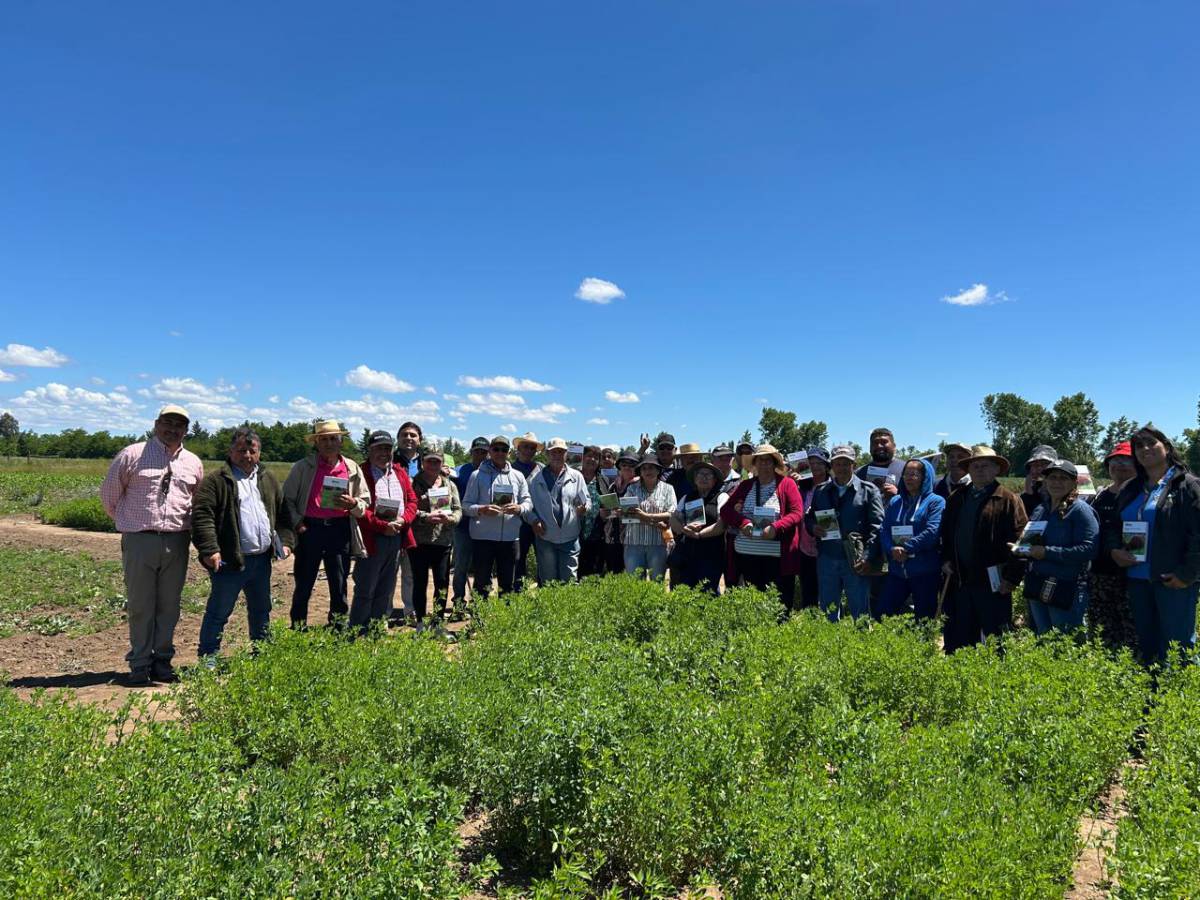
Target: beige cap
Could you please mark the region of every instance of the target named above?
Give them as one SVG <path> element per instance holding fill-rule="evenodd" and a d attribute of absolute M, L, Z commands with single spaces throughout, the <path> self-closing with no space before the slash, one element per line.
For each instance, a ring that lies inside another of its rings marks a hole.
<path fill-rule="evenodd" d="M 557 449 L 563 450 L 565 451 L 569 449 L 567 442 L 563 439 L 556 436 L 548 441 L 545 447 L 546 451 Z"/>
<path fill-rule="evenodd" d="M 176 415 L 181 417 L 190 422 L 190 416 L 184 407 L 174 404 L 166 404 L 159 410 L 157 418 L 161 418 L 167 415 Z"/>

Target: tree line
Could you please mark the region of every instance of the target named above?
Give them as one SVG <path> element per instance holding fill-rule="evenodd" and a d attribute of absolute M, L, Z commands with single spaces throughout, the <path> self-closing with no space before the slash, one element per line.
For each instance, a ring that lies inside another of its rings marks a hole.
<path fill-rule="evenodd" d="M 1095 468 L 1114 445 L 1127 438 L 1140 426 L 1138 420 L 1121 416 L 1102 425 L 1095 403 L 1082 392 L 1062 396 L 1049 408 L 1010 392 L 985 395 L 980 409 L 991 438 L 983 440 L 1011 461 L 1018 475 L 1034 446 L 1049 443 L 1064 457 Z M 124 446 L 150 436 L 113 434 L 68 428 L 56 434 L 41 434 L 21 429 L 18 420 L 9 412 L 0 413 L 0 456 L 82 458 L 111 458 Z M 800 421 L 793 411 L 764 406 L 758 425 L 760 439 L 786 454 L 817 445 L 828 446 L 829 435 L 826 423 L 818 420 Z M 290 463 L 304 457 L 311 449 L 304 436 L 312 430 L 311 420 L 286 423 L 247 422 L 262 438 L 263 459 Z M 186 446 L 203 459 L 221 459 L 225 456 L 234 427 L 209 430 L 197 420 L 191 426 Z M 1187 429 L 1174 440 L 1194 471 L 1200 471 L 1200 403 L 1197 405 L 1197 427 Z M 468 456 L 466 448 L 453 438 L 435 442 L 438 449 L 462 462 Z M 364 429 L 356 441 L 346 441 L 347 454 L 362 459 L 369 430 Z M 896 453 L 903 458 L 926 455 L 942 447 L 899 446 Z M 739 440 L 752 441 L 748 428 Z M 863 456 L 861 444 L 848 442 Z M 631 444 L 622 449 L 635 451 Z"/>

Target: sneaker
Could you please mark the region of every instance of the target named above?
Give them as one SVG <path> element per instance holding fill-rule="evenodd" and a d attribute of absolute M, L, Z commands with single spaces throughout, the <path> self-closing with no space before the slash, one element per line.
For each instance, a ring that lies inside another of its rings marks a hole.
<path fill-rule="evenodd" d="M 152 684 L 151 669 L 147 666 L 132 669 L 128 678 L 127 683 L 132 686 L 147 686 Z"/>
<path fill-rule="evenodd" d="M 151 672 L 153 680 L 160 683 L 173 683 L 178 681 L 178 676 L 169 660 L 156 660 L 152 663 Z"/>

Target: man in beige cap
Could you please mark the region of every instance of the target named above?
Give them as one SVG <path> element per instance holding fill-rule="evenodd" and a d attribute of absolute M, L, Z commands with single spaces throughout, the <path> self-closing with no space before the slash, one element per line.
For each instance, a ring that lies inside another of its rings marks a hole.
<path fill-rule="evenodd" d="M 335 420 L 318 421 L 305 439 L 315 446 L 315 452 L 293 464 L 283 486 L 283 497 L 297 534 L 294 567 L 294 587 L 290 616 L 293 628 L 306 628 L 309 601 L 320 567 L 324 563 L 330 597 L 329 620 L 332 625 L 348 614 L 347 585 L 351 558 L 362 558 L 367 555 L 358 522 L 371 502 L 370 490 L 359 464 L 341 454 L 342 438 L 347 434 Z"/>
<path fill-rule="evenodd" d="M 175 679 L 172 663 L 174 652 L 173 635 L 180 613 L 181 595 L 186 576 L 190 538 L 192 501 L 205 473 L 200 459 L 182 446 L 189 424 L 189 414 L 180 406 L 166 405 L 158 412 L 151 439 L 130 445 L 116 454 L 100 490 L 103 505 L 120 532 L 131 650 L 125 655 L 131 671 L 131 683 L 145 685 L 154 680 L 168 682 Z"/>

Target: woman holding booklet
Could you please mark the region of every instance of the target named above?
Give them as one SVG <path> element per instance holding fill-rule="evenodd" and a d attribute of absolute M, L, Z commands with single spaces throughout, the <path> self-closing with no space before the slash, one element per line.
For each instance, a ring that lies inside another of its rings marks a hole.
<path fill-rule="evenodd" d="M 712 463 L 700 462 L 691 466 L 687 472 L 690 488 L 677 504 L 670 520 L 671 528 L 679 543 L 679 584 L 698 586 L 712 593 L 718 593 L 719 583 L 725 566 L 725 524 L 718 515 L 728 495 L 722 493 L 723 476 Z"/>
<path fill-rule="evenodd" d="M 1159 429 L 1145 425 L 1131 437 L 1136 475 L 1121 490 L 1116 503 L 1121 515 L 1104 536 L 1104 547 L 1115 563 L 1126 570 L 1130 603 L 1141 657 L 1147 664 L 1164 663 L 1170 643 L 1179 642 L 1186 658 L 1194 656 L 1198 581 L 1200 577 L 1200 479 L 1191 474 L 1172 442 Z"/>
<path fill-rule="evenodd" d="M 394 443 L 390 431 L 377 430 L 368 437 L 367 461 L 362 470 L 370 501 L 361 521 L 366 556 L 356 561 L 354 571 L 354 592 L 349 624 L 365 633 L 373 622 L 391 615 L 398 578 L 402 570 L 402 555 L 416 545 L 410 527 L 417 515 L 417 504 L 405 463 L 393 461 Z"/>
<path fill-rule="evenodd" d="M 888 502 L 881 527 L 880 540 L 884 556 L 890 563 L 874 614 L 876 618 L 903 613 L 911 595 L 915 617 L 919 619 L 934 618 L 937 613 L 937 598 L 942 579 L 940 575 L 941 561 L 940 528 L 946 500 L 934 493 L 936 474 L 929 460 L 914 458 L 904 462 L 898 494 Z"/>
<path fill-rule="evenodd" d="M 1123 648 L 1136 649 L 1136 635 L 1128 600 L 1125 570 L 1114 561 L 1109 552 L 1100 552 L 1092 564 L 1089 579 L 1089 605 L 1087 615 L 1089 637 L 1098 637 L 1109 649 L 1118 650 Z M 1117 505 L 1120 491 L 1136 474 L 1132 450 L 1129 440 L 1116 444 L 1104 460 L 1105 471 L 1112 482 L 1089 500 L 1098 517 L 1102 536 L 1115 528 L 1120 529 L 1120 510 Z"/>
<path fill-rule="evenodd" d="M 462 518 L 462 507 L 456 484 L 442 473 L 444 458 L 440 452 L 429 450 L 421 458 L 421 468 L 412 483 L 417 500 L 417 513 L 411 529 L 416 543 L 408 551 L 413 577 L 413 605 L 419 628 L 423 627 L 428 607 L 427 593 L 430 575 L 432 574 L 437 608 L 435 614 L 438 620 L 445 616 L 449 583 L 449 560 L 455 527 Z"/>
<path fill-rule="evenodd" d="M 744 480 L 733 492 L 721 510 L 721 517 L 728 527 L 736 530 L 735 553 L 738 573 L 747 583 L 763 589 L 774 584 L 787 613 L 794 607 L 795 579 L 801 568 L 800 535 L 804 514 L 803 503 L 798 487 L 790 477 L 783 456 L 771 444 L 762 444 L 754 449 L 752 456 L 753 477 Z"/>
<path fill-rule="evenodd" d="M 605 570 L 605 530 L 606 520 L 600 517 L 603 508 L 601 497 L 612 495 L 612 487 L 608 478 L 601 473 L 601 452 L 599 446 L 584 446 L 580 469 L 589 494 L 589 507 L 582 520 L 580 540 L 581 544 L 578 573 L 580 578 L 603 574 Z M 615 502 L 609 501 L 615 509 Z"/>
<path fill-rule="evenodd" d="M 1099 522 L 1093 509 L 1077 495 L 1078 471 L 1072 462 L 1057 459 L 1042 470 L 1042 481 L 1046 499 L 1036 507 L 1014 548 L 1014 554 L 1033 560 L 1025 580 L 1025 596 L 1028 603 L 1032 625 L 1036 633 L 1042 634 L 1053 628 L 1069 632 L 1082 625 L 1089 598 L 1088 568 L 1098 549 Z"/>
<path fill-rule="evenodd" d="M 651 452 L 644 455 L 636 470 L 639 479 L 630 484 L 619 499 L 619 507 L 625 571 L 631 574 L 642 570 L 653 580 L 662 580 L 666 571 L 668 550 L 663 532 L 667 530 L 671 512 L 676 506 L 675 490 L 661 480 L 662 467 L 658 461 L 657 455 Z"/>

